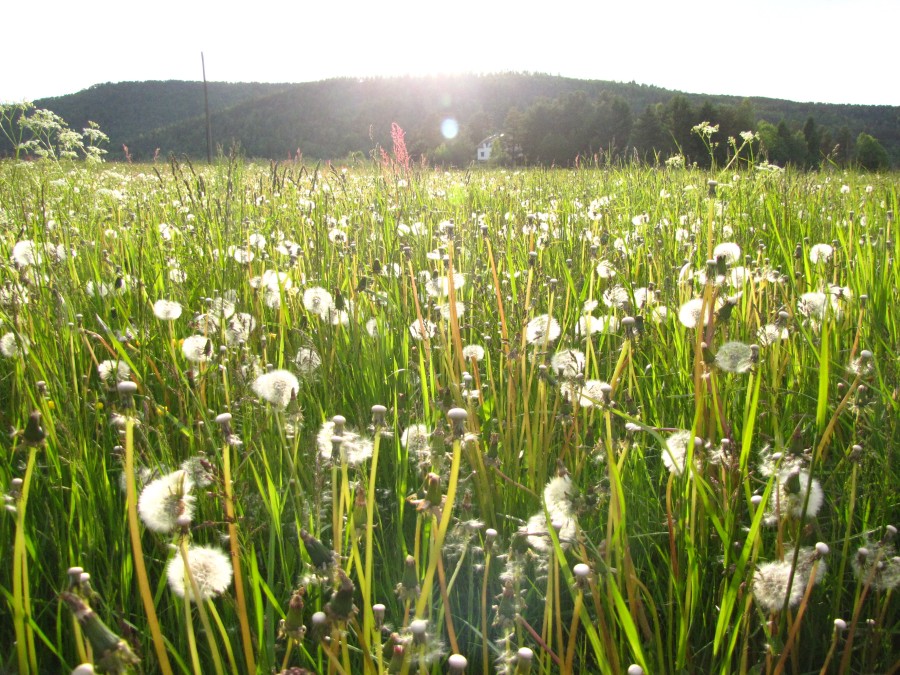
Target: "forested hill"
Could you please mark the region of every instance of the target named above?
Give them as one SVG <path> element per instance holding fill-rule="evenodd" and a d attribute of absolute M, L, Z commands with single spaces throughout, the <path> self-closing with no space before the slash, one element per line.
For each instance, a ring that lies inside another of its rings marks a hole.
<path fill-rule="evenodd" d="M 770 161 L 814 167 L 826 159 L 841 163 L 854 161 L 854 145 L 862 133 L 878 140 L 889 162 L 900 166 L 900 107 L 801 103 L 784 100 L 680 93 L 652 86 L 565 78 L 547 75 L 509 74 L 406 78 L 339 79 L 297 84 L 209 83 L 213 145 L 226 151 L 237 145 L 245 156 L 280 160 L 298 155 L 319 159 L 343 158 L 353 153 L 367 154 L 377 145 L 391 148 L 390 129 L 394 121 L 404 129 L 411 156 L 461 165 L 473 160 L 478 142 L 495 133 L 505 134 L 506 160 L 564 164 L 597 151 L 619 156 L 665 157 L 680 150 L 691 161 L 708 162 L 708 154 L 690 133 L 690 127 L 704 121 L 720 125 L 720 152 L 726 152 L 728 138 L 746 130 L 758 131 Z M 202 82 L 169 81 L 102 84 L 71 95 L 37 101 L 36 106 L 53 110 L 78 130 L 92 119 L 110 136 L 110 158 L 122 159 L 125 144 L 136 160 L 175 153 L 204 158 L 206 147 Z M 441 121 L 451 117 L 459 123 L 459 136 L 449 141 L 441 137 Z"/>

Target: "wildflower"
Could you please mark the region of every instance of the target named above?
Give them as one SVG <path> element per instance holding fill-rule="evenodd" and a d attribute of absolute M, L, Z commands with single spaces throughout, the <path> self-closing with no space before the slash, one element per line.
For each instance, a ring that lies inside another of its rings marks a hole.
<path fill-rule="evenodd" d="M 332 295 L 325 288 L 318 287 L 307 288 L 303 295 L 303 304 L 307 311 L 325 318 L 329 315 L 334 308 L 334 301 Z"/>
<path fill-rule="evenodd" d="M 434 337 L 437 330 L 437 325 L 428 320 L 415 320 L 409 327 L 409 331 L 412 338 L 416 340 L 421 340 Z"/>
<path fill-rule="evenodd" d="M 585 356 L 583 352 L 573 349 L 557 351 L 551 358 L 551 366 L 559 377 L 567 379 L 575 378 L 583 372 L 585 367 Z"/>
<path fill-rule="evenodd" d="M 448 322 L 451 318 L 451 307 L 450 303 L 440 304 L 438 308 L 442 318 Z M 457 318 L 461 317 L 465 314 L 466 307 L 463 302 L 455 302 L 455 309 Z"/>
<path fill-rule="evenodd" d="M 365 329 L 367 334 L 371 337 L 375 338 L 379 336 L 378 320 L 373 317 L 368 319 L 365 325 Z"/>
<path fill-rule="evenodd" d="M 159 299 L 153 306 L 153 310 L 154 314 L 158 319 L 163 320 L 171 321 L 180 317 L 182 313 L 182 308 L 180 304 L 176 302 L 163 299 Z"/>
<path fill-rule="evenodd" d="M 859 548 L 851 563 L 854 574 L 859 581 L 870 584 L 875 589 L 881 591 L 889 591 L 900 586 L 900 557 L 897 557 L 894 545 L 886 538 L 879 542 L 873 543 L 867 542 L 866 546 Z"/>
<path fill-rule="evenodd" d="M 599 278 L 606 279 L 612 278 L 616 275 L 616 271 L 608 261 L 604 260 L 597 264 L 595 270 Z"/>
<path fill-rule="evenodd" d="M 450 278 L 446 276 L 440 276 L 430 279 L 425 285 L 425 290 L 428 295 L 432 297 L 444 297 L 449 295 L 450 283 Z M 455 273 L 452 278 L 454 288 L 457 292 L 465 285 L 466 277 L 461 273 Z"/>
<path fill-rule="evenodd" d="M 569 476 L 565 474 L 556 476 L 549 481 L 545 487 L 543 495 L 546 513 L 540 512 L 531 517 L 526 525 L 519 529 L 520 534 L 524 535 L 529 545 L 538 552 L 547 553 L 552 549 L 552 541 L 547 528 L 553 527 L 556 532 L 561 546 L 566 549 L 575 540 L 577 527 L 573 506 L 573 500 L 577 492 Z"/>
<path fill-rule="evenodd" d="M 430 456 L 430 438 L 431 434 L 427 426 L 423 424 L 413 424 L 406 428 L 401 435 L 400 441 L 402 447 L 406 449 L 409 454 L 414 455 L 421 458 L 424 454 Z"/>
<path fill-rule="evenodd" d="M 603 405 L 609 402 L 609 398 L 611 394 L 611 386 L 607 383 L 603 381 L 594 379 L 584 381 L 580 386 L 576 381 L 564 383 L 561 387 L 561 393 L 567 401 L 573 402 L 577 401 L 578 405 L 584 408 L 589 408 Z"/>
<path fill-rule="evenodd" d="M 691 432 L 686 430 L 680 430 L 670 435 L 666 440 L 662 456 L 663 462 L 669 472 L 679 476 L 685 468 L 688 446 L 692 436 Z"/>
<path fill-rule="evenodd" d="M 187 561 L 191 576 L 196 583 L 200 601 L 219 596 L 231 585 L 233 570 L 230 559 L 222 550 L 213 547 L 193 546 L 187 549 Z M 190 580 L 186 578 L 183 555 L 175 555 L 167 564 L 167 576 L 170 588 L 177 596 L 194 601 Z"/>
<path fill-rule="evenodd" d="M 284 409 L 299 390 L 299 382 L 296 376 L 286 370 L 273 370 L 257 377 L 252 386 L 253 391 L 260 397 L 280 409 Z"/>
<path fill-rule="evenodd" d="M 706 325 L 708 321 L 708 308 L 704 311 L 704 303 L 703 298 L 695 298 L 688 301 L 681 306 L 678 314 L 680 323 L 688 328 L 694 328 L 699 325 Z"/>
<path fill-rule="evenodd" d="M 348 242 L 348 238 L 347 233 L 338 228 L 333 228 L 329 230 L 327 237 L 332 244 L 342 245 Z"/>
<path fill-rule="evenodd" d="M 204 335 L 193 335 L 184 339 L 182 343 L 182 352 L 187 361 L 194 363 L 202 363 L 207 361 L 212 353 L 212 343 L 210 339 Z"/>
<path fill-rule="evenodd" d="M 558 475 L 550 479 L 543 491 L 544 501 L 548 511 L 553 512 L 565 512 L 567 513 L 572 511 L 572 500 L 577 495 L 577 490 L 572 481 L 570 476 L 567 474 L 562 476 Z"/>
<path fill-rule="evenodd" d="M 191 479 L 183 469 L 165 475 L 152 481 L 145 486 L 140 495 L 137 506 L 138 512 L 146 527 L 154 532 L 167 533 L 175 529 L 178 518 L 184 515 L 191 516 L 194 508 L 194 497 L 189 493 L 193 486 Z"/>
<path fill-rule="evenodd" d="M 605 305 L 611 308 L 624 308 L 630 304 L 630 298 L 625 288 L 619 284 L 606 290 L 603 294 L 602 298 Z"/>
<path fill-rule="evenodd" d="M 809 254 L 810 261 L 814 264 L 818 264 L 827 262 L 832 258 L 834 250 L 832 246 L 826 243 L 820 243 L 811 247 Z"/>
<path fill-rule="evenodd" d="M 374 444 L 372 440 L 348 428 L 337 429 L 334 419 L 323 423 L 316 437 L 316 441 L 320 457 L 328 462 L 333 457 L 335 441 L 339 442 L 341 454 L 349 466 L 357 466 L 370 458 L 374 451 Z"/>
<path fill-rule="evenodd" d="M 794 607 L 799 603 L 803 596 L 807 581 L 799 570 L 794 570 L 792 582 L 792 562 L 788 560 L 763 563 L 756 569 L 753 579 L 753 596 L 759 606 L 764 610 L 770 612 L 776 612 L 782 609 L 786 600 L 789 607 Z"/>
<path fill-rule="evenodd" d="M 751 345 L 747 345 L 741 342 L 735 341 L 731 341 L 721 345 L 715 357 L 715 365 L 720 369 L 726 372 L 733 373 L 745 373 L 749 371 L 756 360 L 757 356 L 756 352 Z"/>
<path fill-rule="evenodd" d="M 576 335 L 583 336 L 589 336 L 596 333 L 614 333 L 618 328 L 619 322 L 617 318 L 611 315 L 602 317 L 597 317 L 587 314 L 580 317 L 576 325 Z"/>
<path fill-rule="evenodd" d="M 253 316 L 247 313 L 236 313 L 230 319 L 225 332 L 225 339 L 228 344 L 237 344 L 247 341 L 251 332 L 256 326 L 256 321 Z"/>
<path fill-rule="evenodd" d="M 353 596 L 355 588 L 353 583 L 342 569 L 337 568 L 338 580 L 338 587 L 333 594 L 325 607 L 325 611 L 328 618 L 332 621 L 343 622 L 348 621 L 357 613 L 357 609 L 353 603 Z"/>
<path fill-rule="evenodd" d="M 28 353 L 28 340 L 23 336 L 18 336 L 14 333 L 10 332 L 3 335 L 0 339 L 0 354 L 7 358 L 13 358 L 21 354 L 23 355 Z"/>
<path fill-rule="evenodd" d="M 234 315 L 236 308 L 235 303 L 230 299 L 222 297 L 216 297 L 210 303 L 209 314 L 216 318 L 226 320 L 230 318 Z"/>
<path fill-rule="evenodd" d="M 731 242 L 717 244 L 713 251 L 713 258 L 718 259 L 721 255 L 728 264 L 732 264 L 740 260 L 741 254 L 741 249 L 738 244 Z"/>
<path fill-rule="evenodd" d="M 474 360 L 478 362 L 482 361 L 485 355 L 485 351 L 483 347 L 479 345 L 468 345 L 463 348 L 463 357 L 468 361 Z"/>
<path fill-rule="evenodd" d="M 21 240 L 14 245 L 10 256 L 11 261 L 18 267 L 26 267 L 35 265 L 41 263 L 41 256 L 32 240 Z"/>
<path fill-rule="evenodd" d="M 100 379 L 107 385 L 114 385 L 118 383 L 129 379 L 131 370 L 126 362 L 118 360 L 104 360 L 98 364 L 97 368 Z"/>
<path fill-rule="evenodd" d="M 805 517 L 814 519 L 824 502 L 824 493 L 818 480 L 811 477 L 808 471 L 793 467 L 788 467 L 781 470 L 778 475 L 778 484 L 776 493 L 770 503 L 766 523 L 772 525 L 781 517 L 788 517 L 799 518 L 804 515 L 804 504 L 806 504 Z"/>
<path fill-rule="evenodd" d="M 555 341 L 561 333 L 561 329 L 557 320 L 547 314 L 543 314 L 536 317 L 529 321 L 525 328 L 526 336 L 526 341 L 530 344 L 543 344 Z"/>
<path fill-rule="evenodd" d="M 316 350 L 310 347 L 301 347 L 295 357 L 294 362 L 297 365 L 300 376 L 309 377 L 315 374 L 317 370 L 321 367 L 322 361 L 320 356 Z"/>
<path fill-rule="evenodd" d="M 776 324 L 766 324 L 757 331 L 757 339 L 760 345 L 764 347 L 769 346 L 777 342 L 789 339 L 790 335 L 787 327 L 781 327 Z"/>

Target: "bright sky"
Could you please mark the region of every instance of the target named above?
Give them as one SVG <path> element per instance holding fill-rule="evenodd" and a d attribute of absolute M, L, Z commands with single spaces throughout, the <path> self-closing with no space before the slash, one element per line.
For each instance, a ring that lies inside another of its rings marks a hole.
<path fill-rule="evenodd" d="M 207 78 L 211 81 L 305 82 L 339 76 L 410 75 L 467 72 L 531 71 L 587 79 L 633 81 L 694 93 L 764 96 L 802 101 L 900 105 L 895 73 L 899 64 L 896 33 L 900 15 L 899 0 L 683 0 L 555 0 L 545 3 L 504 0 L 339 0 L 226 2 L 205 0 L 155 0 L 148 2 L 45 0 L 38 11 L 7 14 L 0 46 L 0 102 L 20 101 L 73 93 L 97 83 L 144 80 L 201 80 L 200 51 L 205 53 Z"/>

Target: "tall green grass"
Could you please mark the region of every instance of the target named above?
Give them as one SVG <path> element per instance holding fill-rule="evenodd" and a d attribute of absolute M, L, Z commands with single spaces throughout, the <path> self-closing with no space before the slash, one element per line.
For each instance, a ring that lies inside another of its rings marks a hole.
<path fill-rule="evenodd" d="M 293 666 L 328 673 L 445 672 L 452 652 L 467 657 L 467 672 L 889 672 L 899 665 L 896 535 L 899 436 L 897 176 L 760 170 L 721 174 L 643 168 L 453 172 L 248 164 L 233 158 L 202 169 L 185 162 L 128 166 L 9 162 L 0 165 L 0 330 L 4 351 L 0 369 L 0 480 L 8 512 L 0 517 L 1 671 L 62 672 L 88 661 L 114 672 L 279 672 Z M 149 530 L 136 512 L 142 488 L 192 459 L 192 514 L 166 534 Z M 187 573 L 184 599 L 170 589 L 166 565 L 195 546 L 216 546 L 230 561 L 232 584 L 197 603 L 204 577 Z M 260 394 L 259 375 L 290 370 L 300 383 L 273 405 Z M 126 364 L 134 395 L 99 377 L 103 361 Z M 784 560 L 789 571 L 775 600 L 767 596 L 766 563 Z M 243 336 L 221 313 L 224 298 L 254 323 Z M 327 290 L 336 306 L 321 315 L 303 297 L 314 287 Z M 735 373 L 725 358 L 729 341 L 755 347 Z M 593 301 L 608 329 L 585 335 L 584 306 Z M 172 321 L 156 318 L 154 302 L 177 301 L 184 311 Z M 559 336 L 528 334 L 543 314 L 559 323 Z M 191 363 L 181 348 L 192 334 L 209 338 Z M 691 328 L 678 319 L 690 299 L 700 304 Z M 830 260 L 816 262 L 810 251 L 820 242 L 834 246 Z M 559 363 L 567 349 L 581 352 L 575 374 Z M 739 258 L 713 254 L 724 242 L 740 246 Z M 303 350 L 321 363 L 307 372 L 296 356 Z M 416 441 L 402 433 L 418 423 L 429 435 Z M 769 342 L 758 331 L 769 324 L 780 339 Z M 464 348 L 483 346 L 482 361 Z"/>

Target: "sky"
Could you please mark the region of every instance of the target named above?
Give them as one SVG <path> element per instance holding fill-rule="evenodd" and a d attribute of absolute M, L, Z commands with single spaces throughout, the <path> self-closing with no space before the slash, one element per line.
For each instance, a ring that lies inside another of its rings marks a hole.
<path fill-rule="evenodd" d="M 502 0 L 307 0 L 228 3 L 208 0 L 105 0 L 80 2 L 43 0 L 39 12 L 20 11 L 16 20 L 7 11 L 0 49 L 0 102 L 17 102 L 73 93 L 105 81 L 202 80 L 201 51 L 209 81 L 304 82 L 332 78 L 455 73 L 536 72 L 577 78 L 641 83 L 692 93 L 767 97 L 816 102 L 900 105 L 896 73 L 900 60 L 895 33 L 900 22 L 899 0 L 686 0 L 555 0 L 545 3 Z"/>

